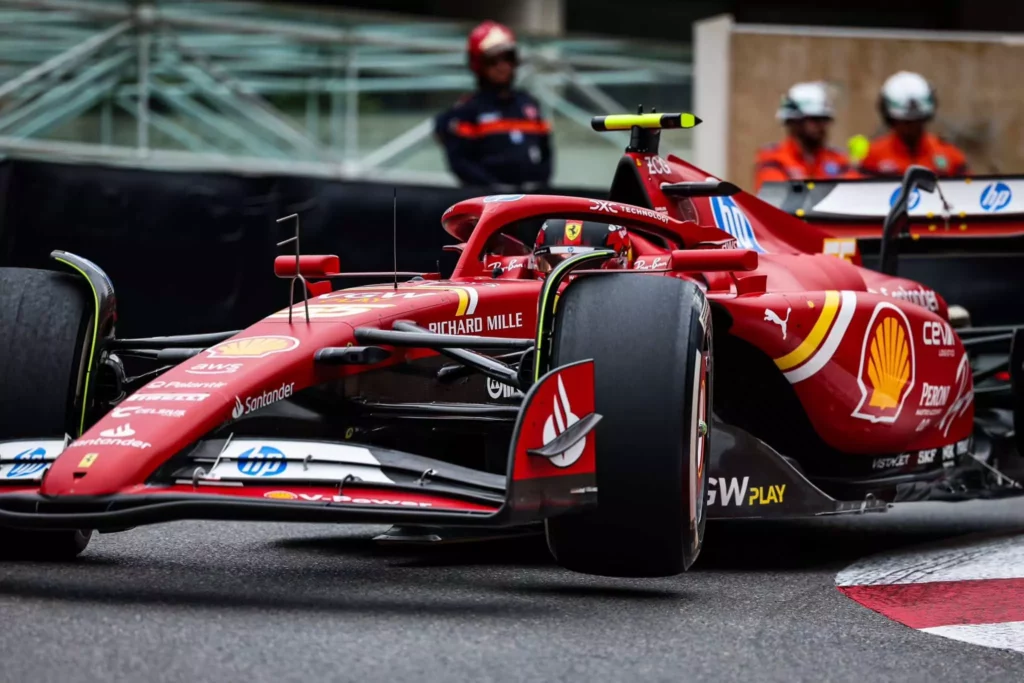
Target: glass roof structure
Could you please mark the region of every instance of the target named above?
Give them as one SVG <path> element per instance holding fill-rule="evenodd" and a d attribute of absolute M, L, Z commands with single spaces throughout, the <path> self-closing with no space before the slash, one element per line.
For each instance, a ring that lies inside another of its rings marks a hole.
<path fill-rule="evenodd" d="M 439 147 L 432 137 L 432 117 L 475 86 L 465 60 L 465 37 L 472 24 L 247 2 L 84 0 L 0 0 L 0 156 L 92 161 L 149 168 L 274 173 L 454 185 Z M 635 111 L 638 104 L 664 112 L 691 109 L 691 62 L 688 46 L 585 36 L 540 39 L 520 35 L 524 60 L 517 83 L 537 96 L 554 127 L 556 185 L 607 186 L 626 140 L 623 134 L 596 133 L 588 127 L 591 115 Z M 664 150 L 685 154 L 689 147 L 689 131 L 679 131 L 663 141 Z"/>

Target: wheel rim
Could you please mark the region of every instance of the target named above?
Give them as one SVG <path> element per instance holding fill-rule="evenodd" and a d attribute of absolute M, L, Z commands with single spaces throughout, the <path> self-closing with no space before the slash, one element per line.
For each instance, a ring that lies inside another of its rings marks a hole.
<path fill-rule="evenodd" d="M 702 354 L 698 353 L 695 365 L 695 400 L 691 428 L 693 451 L 691 455 L 692 467 L 691 473 L 692 479 L 691 488 L 695 510 L 694 521 L 698 528 L 703 521 L 706 505 L 707 455 L 709 450 L 710 434 L 709 404 L 710 392 L 709 382 L 710 354 L 706 352 Z"/>
<path fill-rule="evenodd" d="M 81 354 L 78 360 L 75 385 L 72 390 L 71 413 L 74 420 L 70 426 L 68 433 L 75 437 L 80 436 L 75 433 L 80 413 L 85 407 L 81 404 L 85 397 L 85 383 L 87 375 L 90 348 L 82 343 Z M 85 340 L 91 339 L 93 332 L 94 322 L 91 316 L 87 322 L 85 330 Z"/>

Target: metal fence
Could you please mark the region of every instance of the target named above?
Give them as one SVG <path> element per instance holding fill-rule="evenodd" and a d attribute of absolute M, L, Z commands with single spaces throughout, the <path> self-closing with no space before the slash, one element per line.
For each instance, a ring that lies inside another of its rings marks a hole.
<path fill-rule="evenodd" d="M 296 174 L 339 178 L 382 179 L 443 185 L 454 184 L 432 134 L 432 117 L 474 86 L 465 61 L 465 37 L 471 25 L 320 10 L 296 10 L 268 4 L 235 2 L 87 0 L 0 0 L 0 155 L 88 161 L 153 168 Z M 606 187 L 625 140 L 621 135 L 597 134 L 588 128 L 591 115 L 635 110 L 637 103 L 663 111 L 689 109 L 692 98 L 689 46 L 589 37 L 535 40 L 522 35 L 524 61 L 518 82 L 538 98 L 553 123 L 556 152 L 556 183 Z M 684 131 L 663 143 L 668 150 L 686 154 L 690 138 Z"/>

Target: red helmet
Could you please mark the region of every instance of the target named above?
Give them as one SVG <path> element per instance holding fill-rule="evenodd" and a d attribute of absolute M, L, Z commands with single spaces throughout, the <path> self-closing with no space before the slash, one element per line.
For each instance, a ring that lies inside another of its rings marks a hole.
<path fill-rule="evenodd" d="M 478 75 L 482 74 L 486 58 L 505 53 L 512 53 L 513 63 L 518 63 L 517 45 L 514 33 L 504 25 L 491 21 L 485 21 L 474 28 L 469 35 L 467 43 L 467 50 L 470 69 Z"/>
<path fill-rule="evenodd" d="M 605 261 L 604 268 L 631 268 L 633 264 L 633 254 L 632 243 L 627 230 L 621 226 L 591 221 L 558 219 L 550 219 L 545 221 L 537 236 L 534 249 L 535 269 L 541 273 L 550 272 L 557 263 L 575 254 L 591 251 L 600 248 L 612 248 L 618 256 Z"/>

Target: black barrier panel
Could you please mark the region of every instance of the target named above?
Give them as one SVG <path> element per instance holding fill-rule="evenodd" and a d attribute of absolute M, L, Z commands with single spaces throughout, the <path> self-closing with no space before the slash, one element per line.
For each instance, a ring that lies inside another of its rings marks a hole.
<path fill-rule="evenodd" d="M 307 253 L 331 253 L 339 255 L 343 271 L 391 271 L 395 265 L 394 248 L 397 238 L 397 264 L 399 270 L 434 272 L 450 273 L 458 256 L 442 250 L 443 245 L 457 243 L 441 226 L 441 214 L 452 204 L 481 193 L 457 189 L 414 186 L 393 186 L 370 183 L 345 183 L 315 179 L 288 177 L 279 180 L 280 195 L 288 202 L 282 206 L 283 214 L 299 213 L 301 220 L 302 252 Z M 278 225 L 277 238 L 281 240 L 294 234 L 294 223 L 289 221 Z M 363 284 L 361 280 L 345 280 L 345 286 Z M 281 253 L 293 248 L 289 244 Z M 395 199 L 397 190 L 397 212 Z"/>
<path fill-rule="evenodd" d="M 333 253 L 339 255 L 343 271 L 381 271 L 394 269 L 393 246 L 397 240 L 397 269 L 408 271 L 440 272 L 445 276 L 449 275 L 457 260 L 457 254 L 442 251 L 442 246 L 458 242 L 441 226 L 441 216 L 448 207 L 467 198 L 490 194 L 486 188 L 443 188 L 407 185 L 395 186 L 377 183 L 342 182 L 292 177 L 286 177 L 279 180 L 280 195 L 288 202 L 283 206 L 284 214 L 300 213 L 302 224 L 302 252 L 307 253 Z M 549 192 L 563 195 L 605 198 L 608 193 L 572 188 L 554 188 Z M 278 235 L 282 239 L 294 234 L 293 222 L 281 223 Z M 392 218 L 397 212 L 397 222 Z"/>
<path fill-rule="evenodd" d="M 12 162 L 7 159 L 0 159 L 0 265 L 5 264 L 4 253 L 4 246 L 6 243 L 4 236 L 5 222 L 3 218 L 5 213 L 5 207 L 7 203 L 9 195 L 9 185 L 11 174 Z"/>
<path fill-rule="evenodd" d="M 290 251 L 291 245 L 278 249 L 276 243 L 294 234 L 293 222 L 277 223 L 277 219 L 292 213 L 300 213 L 303 253 L 338 253 L 344 271 L 391 270 L 393 262 L 393 186 L 306 178 L 170 172 L 11 160 L 0 167 L 0 265 L 54 268 L 49 252 L 61 248 L 93 260 L 111 276 L 118 294 L 119 336 L 196 333 L 241 328 L 288 304 L 288 282 L 273 277 L 273 257 Z M 440 225 L 443 210 L 462 199 L 488 193 L 485 189 L 398 186 L 397 218 L 398 269 L 450 273 L 457 256 L 442 251 L 443 245 L 456 242 Z M 606 193 L 570 188 L 553 188 L 552 193 L 603 198 Z M 368 279 L 345 280 L 343 287 L 369 283 Z"/>
<path fill-rule="evenodd" d="M 993 239 L 987 240 L 973 240 L 969 245 L 965 242 L 957 246 L 956 239 L 904 242 L 898 264 L 898 275 L 932 288 L 939 292 L 949 305 L 961 305 L 970 312 L 973 324 L 978 326 L 1017 325 L 1024 319 L 1024 298 L 1014 295 L 1021 281 L 1021 269 L 1024 264 L 1024 238 Z M 864 266 L 875 270 L 879 269 L 879 240 L 860 240 L 860 247 Z"/>
<path fill-rule="evenodd" d="M 973 324 L 979 326 L 1012 325 L 1024 320 L 1024 299 L 1016 295 L 1024 262 L 1024 237 L 966 235 L 936 218 L 938 231 L 918 239 L 900 241 L 898 274 L 937 290 L 949 304 L 962 306 L 970 312 Z M 878 238 L 859 238 L 858 243 L 864 266 L 876 270 L 880 268 L 881 225 L 890 207 L 884 202 L 872 208 L 873 215 L 864 215 L 859 202 L 862 196 L 880 196 L 871 192 L 871 188 L 881 186 L 883 196 L 892 196 L 899 184 L 896 180 L 820 180 L 812 182 L 794 181 L 764 183 L 758 198 L 827 231 L 835 225 L 835 236 L 841 236 L 847 227 L 858 225 L 877 229 Z M 992 226 L 1012 227 L 1021 220 L 1020 211 L 992 213 L 981 204 L 980 197 L 987 184 L 997 180 L 1009 183 L 1020 182 L 1024 176 L 984 176 L 971 179 L 942 179 L 941 186 L 948 193 L 957 192 L 966 211 L 960 215 L 974 227 Z M 927 225 L 923 206 L 913 218 L 919 226 Z M 851 211 L 848 216 L 839 211 Z"/>
<path fill-rule="evenodd" d="M 278 200 L 273 179 L 237 177 L 225 174 L 190 174 L 15 161 L 12 166 L 3 214 L 3 263 L 11 265 L 46 268 L 56 267 L 48 254 L 54 249 L 64 249 L 93 260 L 112 277 L 118 297 L 119 335 L 138 335 L 210 331 L 269 312 L 273 281 L 265 275 L 275 254 L 273 220 Z"/>

